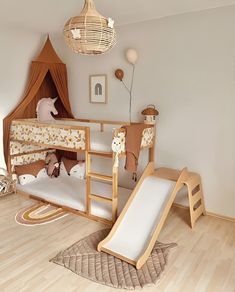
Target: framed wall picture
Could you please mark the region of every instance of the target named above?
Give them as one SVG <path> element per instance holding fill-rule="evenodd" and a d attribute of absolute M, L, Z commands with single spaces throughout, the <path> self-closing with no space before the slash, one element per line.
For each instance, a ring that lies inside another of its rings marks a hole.
<path fill-rule="evenodd" d="M 93 103 L 98 103 L 103 104 L 107 103 L 107 75 L 103 74 L 104 75 L 90 75 L 90 102 Z"/>

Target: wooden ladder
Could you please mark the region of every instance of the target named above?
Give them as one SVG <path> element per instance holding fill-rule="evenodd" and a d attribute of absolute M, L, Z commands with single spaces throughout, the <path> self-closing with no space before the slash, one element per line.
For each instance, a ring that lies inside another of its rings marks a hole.
<path fill-rule="evenodd" d="M 199 174 L 194 172 L 187 172 L 187 175 L 183 182 L 187 189 L 189 204 L 190 218 L 191 228 L 194 228 L 196 220 L 202 215 L 206 215 L 204 200 L 201 178 Z M 157 176 L 162 178 L 171 180 L 176 182 L 179 178 L 180 172 L 179 170 L 162 167 L 157 169 L 155 172 Z"/>
<path fill-rule="evenodd" d="M 117 217 L 118 199 L 118 168 L 117 168 L 113 166 L 112 169 L 112 175 L 110 176 L 92 172 L 91 167 L 91 157 L 93 156 L 97 156 L 105 158 L 112 158 L 114 163 L 114 157 L 112 152 L 87 151 L 86 152 L 86 211 L 88 216 L 91 216 L 91 202 L 92 200 L 112 205 L 112 223 L 116 222 Z M 112 184 L 112 197 L 106 197 L 101 195 L 103 194 L 95 194 L 91 193 L 91 183 L 92 179 L 95 179 L 101 181 L 107 182 L 111 182 Z"/>
<path fill-rule="evenodd" d="M 188 176 L 184 183 L 187 187 L 188 191 L 189 207 L 190 211 L 190 215 L 191 227 L 194 228 L 196 220 L 202 215 L 206 215 L 204 200 L 203 192 L 202 187 L 201 178 L 199 174 L 190 172 Z"/>

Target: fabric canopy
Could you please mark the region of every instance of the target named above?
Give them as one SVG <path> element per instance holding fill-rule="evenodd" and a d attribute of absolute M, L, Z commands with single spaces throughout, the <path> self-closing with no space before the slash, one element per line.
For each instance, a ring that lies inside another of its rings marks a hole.
<path fill-rule="evenodd" d="M 57 55 L 48 37 L 43 49 L 42 50 L 37 59 L 32 62 L 30 70 L 28 85 L 23 99 L 17 106 L 3 121 L 4 143 L 4 153 L 6 164 L 9 167 L 9 150 L 10 128 L 12 120 L 23 118 L 36 118 L 36 106 L 39 100 L 44 97 L 59 97 L 55 105 L 59 113 L 57 117 L 64 117 L 73 118 L 70 105 L 68 93 L 67 72 L 66 66 Z"/>

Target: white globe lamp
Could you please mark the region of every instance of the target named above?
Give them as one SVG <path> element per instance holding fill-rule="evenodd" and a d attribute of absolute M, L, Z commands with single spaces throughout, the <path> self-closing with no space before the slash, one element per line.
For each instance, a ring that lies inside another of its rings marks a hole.
<path fill-rule="evenodd" d="M 136 50 L 131 48 L 127 50 L 126 53 L 126 58 L 128 62 L 134 66 L 136 63 L 138 59 L 138 54 Z"/>

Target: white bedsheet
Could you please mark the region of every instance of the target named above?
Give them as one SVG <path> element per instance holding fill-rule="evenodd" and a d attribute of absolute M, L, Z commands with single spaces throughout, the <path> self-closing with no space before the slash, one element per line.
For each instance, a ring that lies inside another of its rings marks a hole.
<path fill-rule="evenodd" d="M 31 194 L 53 203 L 69 207 L 81 211 L 85 211 L 86 193 L 86 181 L 72 177 L 68 177 L 48 178 L 43 178 L 35 182 L 25 185 L 17 185 L 17 190 L 25 192 Z M 111 208 L 111 204 L 107 204 L 94 201 L 92 201 L 91 207 L 91 211 L 92 215 L 98 216 L 110 220 L 112 217 Z M 94 194 L 101 195 L 107 197 L 112 197 L 112 186 L 101 182 L 92 182 L 92 186 L 91 191 Z M 120 213 L 129 197 L 132 191 L 127 189 L 119 187 L 119 194 L 118 213 Z"/>

